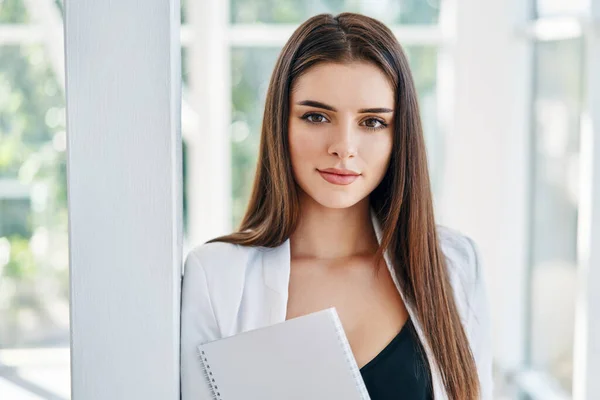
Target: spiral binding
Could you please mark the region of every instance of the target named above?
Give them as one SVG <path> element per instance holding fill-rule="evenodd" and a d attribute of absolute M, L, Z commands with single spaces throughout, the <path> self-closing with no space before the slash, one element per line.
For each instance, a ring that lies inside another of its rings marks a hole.
<path fill-rule="evenodd" d="M 204 375 L 209 383 L 213 400 L 222 400 L 222 398 L 216 382 L 207 359 L 205 352 L 204 352 L 199 345 L 197 348 L 198 355 L 201 360 L 202 368 Z"/>
<path fill-rule="evenodd" d="M 331 308 L 330 311 L 333 317 L 335 328 L 340 342 L 343 348 L 344 353 L 347 362 L 350 366 L 353 377 L 361 396 L 362 400 L 371 400 L 363 380 L 359 369 L 344 331 L 340 320 L 337 314 L 333 308 Z"/>

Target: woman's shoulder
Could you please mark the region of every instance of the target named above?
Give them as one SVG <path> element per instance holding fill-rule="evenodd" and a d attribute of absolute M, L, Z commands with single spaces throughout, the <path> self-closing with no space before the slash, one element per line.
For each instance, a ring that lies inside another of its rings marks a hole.
<path fill-rule="evenodd" d="M 478 245 L 472 238 L 458 230 L 441 225 L 437 225 L 437 231 L 440 248 L 445 257 L 449 280 L 452 287 L 457 305 L 463 321 L 468 324 L 477 313 L 486 312 L 485 309 L 477 309 L 479 305 L 485 302 L 486 290 L 485 278 Z"/>
<path fill-rule="evenodd" d="M 208 340 L 228 336 L 256 326 L 262 312 L 270 312 L 268 305 L 260 303 L 271 298 L 265 294 L 266 289 L 263 259 L 267 248 L 259 246 L 247 246 L 221 242 L 212 242 L 193 247 L 186 257 L 183 274 L 182 287 L 182 318 L 187 320 L 186 326 L 193 331 L 199 326 L 205 326 L 203 333 L 196 339 Z"/>
<path fill-rule="evenodd" d="M 437 229 L 438 239 L 441 248 L 447 257 L 451 257 L 456 260 L 460 260 L 466 262 L 474 261 L 477 256 L 477 246 L 473 239 L 459 230 L 443 225 L 438 224 L 436 227 Z"/>
<path fill-rule="evenodd" d="M 226 242 L 213 242 L 200 244 L 195 246 L 191 249 L 186 257 L 184 271 L 184 276 L 186 268 L 198 269 L 202 269 L 204 273 L 209 275 L 220 274 L 236 274 L 240 272 L 240 269 L 246 268 L 251 263 L 259 249 L 258 247 L 244 246 Z"/>
<path fill-rule="evenodd" d="M 242 246 L 226 242 L 205 242 L 207 243 L 198 244 L 192 247 L 189 252 L 187 258 L 193 258 L 202 261 L 209 261 L 213 259 L 221 259 L 224 257 L 234 257 L 239 254 L 240 250 L 244 249 Z"/>
<path fill-rule="evenodd" d="M 482 391 L 481 398 L 489 400 L 492 396 L 493 385 L 492 374 L 492 358 L 491 321 L 490 308 L 486 285 L 486 273 L 482 264 L 479 248 L 476 242 L 468 236 L 457 230 L 438 225 L 437 229 L 440 246 L 446 258 L 449 278 L 453 289 L 461 320 L 464 326 L 477 367 Z"/>
<path fill-rule="evenodd" d="M 440 248 L 446 259 L 449 273 L 458 275 L 465 285 L 473 285 L 478 281 L 482 272 L 479 250 L 478 246 L 472 238 L 458 230 L 442 225 L 436 225 Z"/>

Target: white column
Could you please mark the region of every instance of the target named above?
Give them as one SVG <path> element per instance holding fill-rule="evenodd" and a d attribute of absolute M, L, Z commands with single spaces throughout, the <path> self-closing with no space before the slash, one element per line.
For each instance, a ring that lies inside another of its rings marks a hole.
<path fill-rule="evenodd" d="M 65 27 L 68 159 L 69 234 L 70 241 L 72 398 L 91 400 L 120 399 L 179 400 L 179 324 L 182 230 L 180 103 L 181 99 L 179 26 L 180 16 L 180 0 L 123 0 L 116 2 L 80 0 L 66 3 Z"/>
<path fill-rule="evenodd" d="M 486 271 L 493 321 L 493 343 L 496 363 L 502 368 L 512 368 L 521 364 L 524 354 L 526 306 L 528 176 L 529 134 L 529 107 L 531 87 L 530 59 L 531 55 L 528 42 L 517 35 L 518 29 L 528 19 L 527 2 L 509 1 L 449 0 L 441 3 L 441 28 L 446 44 L 441 50 L 439 58 L 440 127 L 445 145 L 445 154 L 440 199 L 436 207 L 441 223 L 457 229 L 471 236 L 480 246 Z"/>
<path fill-rule="evenodd" d="M 228 1 L 217 1 L 204 0 L 187 2 L 192 39 L 189 48 L 189 100 L 198 117 L 198 130 L 187 136 L 188 154 L 187 184 L 188 192 L 188 244 L 192 247 L 221 234 L 229 233 L 231 226 L 231 177 L 230 132 L 231 116 L 230 58 L 228 43 Z"/>
<path fill-rule="evenodd" d="M 586 105 L 582 120 L 581 151 L 581 199 L 579 217 L 578 253 L 579 259 L 578 279 L 579 283 L 576 316 L 574 361 L 574 391 L 573 396 L 574 400 L 588 400 L 600 398 L 600 243 L 600 74 L 600 4 L 600 0 L 592 0 L 591 16 L 593 23 L 586 32 L 586 72 L 585 76 L 587 92 Z"/>

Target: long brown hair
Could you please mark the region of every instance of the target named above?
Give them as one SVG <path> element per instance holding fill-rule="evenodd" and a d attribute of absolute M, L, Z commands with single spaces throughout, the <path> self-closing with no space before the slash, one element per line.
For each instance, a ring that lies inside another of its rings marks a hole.
<path fill-rule="evenodd" d="M 276 247 L 282 244 L 293 232 L 299 219 L 299 204 L 297 188 L 293 177 L 288 144 L 288 124 L 290 91 L 296 79 L 317 63 L 364 61 L 373 63 L 386 74 L 395 91 L 395 107 L 393 147 L 389 166 L 381 183 L 370 195 L 370 203 L 380 223 L 382 230 L 381 243 L 376 255 L 378 266 L 387 248 L 406 300 L 413 305 L 439 368 L 447 394 L 452 400 L 470 400 L 479 398 L 479 386 L 476 367 L 465 332 L 461 323 L 446 270 L 445 259 L 438 244 L 424 140 L 416 91 L 407 59 L 402 48 L 391 31 L 379 21 L 359 14 L 343 13 L 337 16 L 322 14 L 310 18 L 295 31 L 284 47 L 277 60 L 269 85 L 265 106 L 256 174 L 250 199 L 245 215 L 237 232 L 210 240 L 250 246 Z"/>

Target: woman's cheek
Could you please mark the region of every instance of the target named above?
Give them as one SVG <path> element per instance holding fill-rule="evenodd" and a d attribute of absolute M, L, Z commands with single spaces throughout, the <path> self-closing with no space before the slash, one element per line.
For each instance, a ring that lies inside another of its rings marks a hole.
<path fill-rule="evenodd" d="M 391 157 L 392 145 L 392 139 L 387 137 L 382 137 L 365 144 L 362 149 L 361 155 L 366 161 L 372 171 L 379 173 L 384 173 Z"/>
<path fill-rule="evenodd" d="M 318 139 L 314 132 L 307 129 L 300 129 L 297 127 L 290 135 L 290 142 L 292 157 L 299 162 L 306 162 L 318 155 L 319 151 L 323 151 L 326 155 L 326 149 L 320 149 L 323 145 Z"/>

